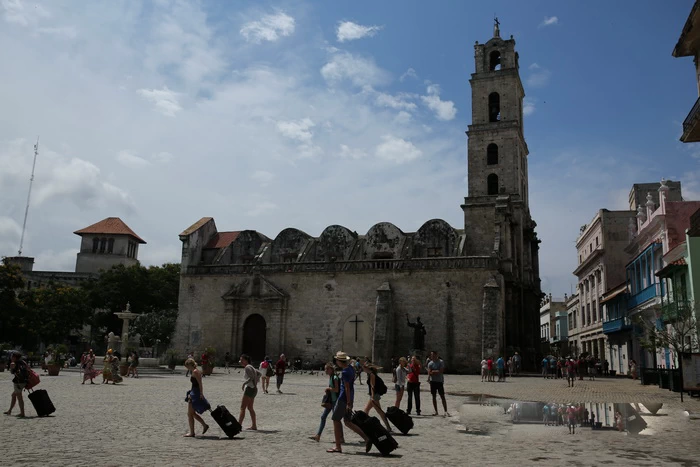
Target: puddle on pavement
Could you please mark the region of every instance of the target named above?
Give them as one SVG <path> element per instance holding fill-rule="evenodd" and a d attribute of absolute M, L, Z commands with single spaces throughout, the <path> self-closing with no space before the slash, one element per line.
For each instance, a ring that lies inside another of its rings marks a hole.
<path fill-rule="evenodd" d="M 658 413 L 664 405 L 660 403 L 579 403 L 568 401 L 536 402 L 514 400 L 485 394 L 464 394 L 464 404 L 473 416 L 465 416 L 462 423 L 466 428 L 464 432 L 471 435 L 488 436 L 492 430 L 491 423 L 509 423 L 513 425 L 535 425 L 568 427 L 570 419 L 578 428 L 605 431 L 618 431 L 633 434 L 650 434 L 649 423 L 655 417 L 666 416 Z M 490 411 L 492 420 L 482 418 L 478 427 L 473 422 L 474 410 L 480 410 L 475 405 L 487 407 L 499 406 L 503 413 Z M 461 415 L 464 416 L 464 411 L 460 410 Z"/>

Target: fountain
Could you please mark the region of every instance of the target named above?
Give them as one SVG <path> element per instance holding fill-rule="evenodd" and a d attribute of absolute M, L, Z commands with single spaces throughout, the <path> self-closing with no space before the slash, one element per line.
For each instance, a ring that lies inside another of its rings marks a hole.
<path fill-rule="evenodd" d="M 129 343 L 128 333 L 129 325 L 129 320 L 137 318 L 139 314 L 131 312 L 130 309 L 130 304 L 128 301 L 127 303 L 125 311 L 113 313 L 118 317 L 123 320 L 122 332 L 121 341 L 121 350 L 122 355 L 126 355 L 126 353 Z"/>

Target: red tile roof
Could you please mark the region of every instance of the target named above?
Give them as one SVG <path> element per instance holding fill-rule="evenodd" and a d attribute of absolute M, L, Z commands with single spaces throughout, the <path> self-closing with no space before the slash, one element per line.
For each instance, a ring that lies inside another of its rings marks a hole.
<path fill-rule="evenodd" d="M 75 235 L 96 234 L 121 235 L 128 235 L 132 237 L 142 244 L 146 244 L 146 242 L 141 238 L 118 217 L 109 217 L 87 227 L 74 232 Z"/>
<path fill-rule="evenodd" d="M 218 249 L 226 247 L 236 240 L 241 232 L 239 231 L 231 231 L 227 232 L 219 232 L 208 242 L 204 248 L 209 249 Z"/>

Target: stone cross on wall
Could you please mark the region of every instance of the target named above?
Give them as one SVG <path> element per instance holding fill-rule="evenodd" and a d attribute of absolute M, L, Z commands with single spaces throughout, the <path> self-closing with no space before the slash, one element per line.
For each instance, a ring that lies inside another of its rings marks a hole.
<path fill-rule="evenodd" d="M 364 322 L 363 320 L 359 320 L 359 316 L 357 315 L 356 315 L 354 320 L 349 321 L 352 323 L 354 323 L 355 327 L 355 342 L 359 341 L 358 340 L 358 327 L 359 323 L 363 323 Z"/>

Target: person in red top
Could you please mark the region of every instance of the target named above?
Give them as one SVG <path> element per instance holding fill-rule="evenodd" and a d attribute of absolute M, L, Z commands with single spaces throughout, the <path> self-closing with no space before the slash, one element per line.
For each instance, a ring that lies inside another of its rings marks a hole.
<path fill-rule="evenodd" d="M 408 367 L 406 390 L 408 391 L 407 414 L 411 415 L 412 405 L 412 399 L 415 398 L 416 414 L 421 415 L 420 400 L 420 384 L 419 377 L 421 369 L 421 365 L 419 359 L 414 355 L 411 359 L 411 363 Z"/>
<path fill-rule="evenodd" d="M 570 405 L 566 412 L 568 417 L 568 423 L 569 433 L 571 434 L 575 434 L 575 430 L 577 413 L 577 409 L 572 405 Z"/>
<path fill-rule="evenodd" d="M 280 357 L 275 366 L 276 375 L 276 379 L 277 393 L 281 394 L 282 392 L 280 388 L 283 383 L 284 376 L 286 369 L 287 364 L 286 363 L 285 355 L 281 353 Z"/>
<path fill-rule="evenodd" d="M 566 362 L 567 374 L 567 378 L 568 386 L 570 387 L 574 387 L 575 377 L 575 364 L 573 360 L 574 359 L 570 359 Z"/>
<path fill-rule="evenodd" d="M 488 378 L 487 381 L 492 382 L 494 381 L 494 377 L 493 362 L 494 364 L 492 357 L 489 357 L 487 361 Z"/>
<path fill-rule="evenodd" d="M 208 364 L 208 354 L 205 352 L 204 352 L 201 357 L 201 364 L 202 370 L 203 370 L 206 368 Z M 205 377 L 204 371 L 203 371 L 202 372 L 202 377 Z"/>

